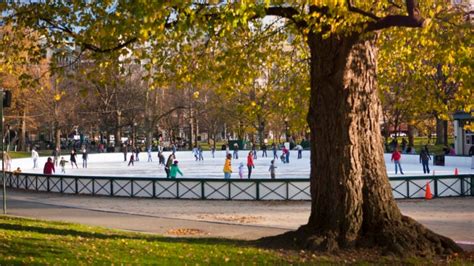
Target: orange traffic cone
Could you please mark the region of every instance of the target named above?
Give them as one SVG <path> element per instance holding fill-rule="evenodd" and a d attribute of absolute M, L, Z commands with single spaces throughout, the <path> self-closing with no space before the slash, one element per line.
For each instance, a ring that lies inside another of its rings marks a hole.
<path fill-rule="evenodd" d="M 458 173 L 458 168 L 455 168 L 454 173 L 454 175 L 458 175 L 459 171 Z"/>
<path fill-rule="evenodd" d="M 428 181 L 426 185 L 425 199 L 428 200 L 432 199 L 433 196 L 432 195 L 429 183 Z"/>

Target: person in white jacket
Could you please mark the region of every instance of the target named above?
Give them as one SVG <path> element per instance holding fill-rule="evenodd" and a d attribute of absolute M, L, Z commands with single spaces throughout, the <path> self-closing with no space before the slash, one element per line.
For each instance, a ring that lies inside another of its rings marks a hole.
<path fill-rule="evenodd" d="M 38 163 L 37 163 L 39 156 L 38 152 L 33 148 L 31 153 L 34 165 L 33 168 L 34 169 L 38 167 Z"/>

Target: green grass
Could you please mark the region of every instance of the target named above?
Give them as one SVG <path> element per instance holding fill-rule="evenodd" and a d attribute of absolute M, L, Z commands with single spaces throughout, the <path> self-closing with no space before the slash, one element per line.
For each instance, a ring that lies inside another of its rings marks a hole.
<path fill-rule="evenodd" d="M 348 251 L 333 254 L 286 250 L 268 250 L 257 247 L 251 242 L 235 240 L 204 238 L 170 238 L 150 234 L 134 233 L 75 224 L 58 222 L 51 222 L 5 216 L 0 216 L 0 265 L 23 264 L 79 264 L 83 265 L 124 264 L 197 265 L 278 265 L 352 264 L 385 264 L 390 263 L 405 264 L 447 264 L 466 265 L 474 262 L 472 253 L 458 257 L 429 259 L 423 258 L 400 258 L 378 255 L 374 250 Z"/>
<path fill-rule="evenodd" d="M 0 265 L 21 263 L 22 264 L 124 264 L 212 264 L 216 265 L 226 263 L 233 265 L 250 264 L 288 264 L 292 262 L 303 263 L 303 259 L 295 255 L 281 254 L 275 251 L 270 251 L 254 247 L 247 242 L 221 239 L 197 238 L 169 238 L 146 234 L 132 233 L 74 224 L 55 222 L 49 222 L 0 216 Z"/>

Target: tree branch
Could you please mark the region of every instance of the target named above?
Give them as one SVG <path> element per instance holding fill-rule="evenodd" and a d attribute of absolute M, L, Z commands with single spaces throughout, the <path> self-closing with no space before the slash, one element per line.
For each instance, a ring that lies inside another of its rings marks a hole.
<path fill-rule="evenodd" d="M 265 13 L 266 15 L 270 15 L 282 17 L 286 18 L 292 21 L 298 28 L 302 28 L 307 27 L 307 23 L 305 21 L 297 19 L 296 17 L 299 13 L 296 9 L 292 7 L 287 7 L 278 6 L 274 7 L 269 7 L 265 9 Z"/>
<path fill-rule="evenodd" d="M 398 15 L 389 15 L 374 22 L 368 24 L 367 31 L 373 31 L 391 27 L 422 27 L 425 20 L 421 15 L 416 0 L 405 0 L 406 4 L 408 16 Z"/>
<path fill-rule="evenodd" d="M 377 21 L 381 19 L 380 18 L 376 16 L 376 15 L 358 8 L 353 6 L 351 0 L 346 0 L 346 2 L 348 6 L 348 10 L 351 12 L 357 13 L 370 18 Z"/>

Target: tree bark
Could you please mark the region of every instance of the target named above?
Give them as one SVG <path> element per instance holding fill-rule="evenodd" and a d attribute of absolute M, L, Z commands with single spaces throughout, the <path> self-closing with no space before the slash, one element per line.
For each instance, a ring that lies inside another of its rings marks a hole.
<path fill-rule="evenodd" d="M 26 151 L 26 115 L 27 111 L 25 106 L 22 110 L 21 118 L 21 122 L 20 123 L 21 127 L 19 139 L 19 150 L 22 151 Z"/>
<path fill-rule="evenodd" d="M 408 138 L 408 146 L 410 147 L 414 147 L 414 139 L 415 127 L 413 125 L 409 124 L 408 125 L 408 130 L 407 134 Z"/>
<path fill-rule="evenodd" d="M 436 140 L 436 144 L 439 145 L 447 145 L 447 132 L 445 132 L 445 128 L 444 123 L 446 122 L 446 126 L 447 125 L 447 121 L 445 121 L 441 119 L 437 116 L 436 117 L 436 135 L 437 133 Z M 446 143 L 445 140 L 445 134 L 446 136 Z"/>
<path fill-rule="evenodd" d="M 340 248 L 363 247 L 379 247 L 388 252 L 403 255 L 429 255 L 459 251 L 459 247 L 450 239 L 437 235 L 410 218 L 402 215 L 393 197 L 385 166 L 379 121 L 381 108 L 376 87 L 376 59 L 375 34 L 362 39 L 358 36 L 332 36 L 324 39 L 319 35 L 310 33 L 308 39 L 311 55 L 311 96 L 308 120 L 311 130 L 311 174 L 310 178 L 312 201 L 311 215 L 307 224 L 296 231 L 285 235 L 286 243 L 289 239 L 305 248 L 333 251 Z"/>

